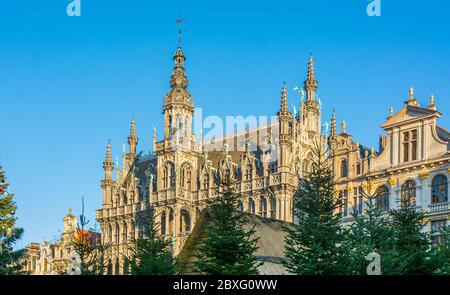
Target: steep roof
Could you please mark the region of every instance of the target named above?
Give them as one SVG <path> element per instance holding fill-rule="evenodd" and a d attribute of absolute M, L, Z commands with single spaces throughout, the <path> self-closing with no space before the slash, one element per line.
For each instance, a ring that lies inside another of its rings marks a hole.
<path fill-rule="evenodd" d="M 254 227 L 255 233 L 255 237 L 259 237 L 258 244 L 258 248 L 256 255 L 259 260 L 263 261 L 263 265 L 259 268 L 260 274 L 269 274 L 274 275 L 289 274 L 281 263 L 282 260 L 285 259 L 284 250 L 284 241 L 286 234 L 285 228 L 293 224 L 273 219 L 265 218 L 250 214 L 246 214 L 247 220 L 245 226 L 248 229 Z M 206 229 L 208 224 L 213 218 L 210 210 L 206 209 L 202 212 L 193 230 L 186 241 L 178 256 L 181 274 L 196 274 L 193 269 L 194 262 L 196 261 L 195 252 L 199 247 L 202 239 L 206 238 Z"/>

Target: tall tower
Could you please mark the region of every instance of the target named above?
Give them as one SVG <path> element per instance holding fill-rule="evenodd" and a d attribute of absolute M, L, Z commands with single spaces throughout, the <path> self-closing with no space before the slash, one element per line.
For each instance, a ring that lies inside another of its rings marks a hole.
<path fill-rule="evenodd" d="M 279 124 L 279 142 L 278 165 L 278 172 L 289 172 L 289 168 L 291 155 L 290 154 L 292 146 L 292 132 L 291 128 L 292 116 L 288 109 L 287 90 L 286 86 L 284 83 L 281 94 L 281 98 L 280 111 L 278 112 Z"/>
<path fill-rule="evenodd" d="M 109 141 L 108 140 L 106 155 L 105 159 L 103 163 L 103 168 L 105 173 L 104 178 L 101 182 L 101 186 L 103 190 L 103 205 L 105 208 L 109 208 L 111 206 L 112 202 L 112 193 L 113 187 L 112 172 L 114 168 L 114 164 L 112 160 L 111 145 Z"/>
<path fill-rule="evenodd" d="M 188 81 L 185 71 L 184 65 L 185 61 L 185 56 L 180 46 L 178 48 L 173 57 L 174 61 L 174 68 L 171 75 L 170 84 L 171 88 L 165 97 L 163 105 L 164 121 L 164 140 L 172 140 L 176 139 L 176 144 L 181 144 L 189 147 L 192 142 L 192 121 L 194 109 L 193 101 L 189 92 L 187 91 Z"/>
<path fill-rule="evenodd" d="M 314 63 L 313 58 L 311 53 L 308 64 L 307 78 L 304 83 L 304 87 L 306 90 L 306 100 L 304 104 L 304 108 L 303 113 L 305 121 L 304 123 L 306 126 L 306 130 L 311 133 L 316 133 L 320 134 L 320 124 L 321 120 L 320 115 L 320 102 L 316 98 L 316 90 L 318 87 L 318 83 L 315 78 L 314 67 Z"/>

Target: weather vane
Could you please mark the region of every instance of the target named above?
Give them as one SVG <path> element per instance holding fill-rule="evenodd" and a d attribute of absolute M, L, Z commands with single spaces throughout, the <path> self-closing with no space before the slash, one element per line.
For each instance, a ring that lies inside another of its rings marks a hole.
<path fill-rule="evenodd" d="M 179 29 L 178 30 L 178 47 L 182 48 L 181 47 L 181 39 L 182 41 L 181 36 L 182 34 L 181 25 L 183 21 L 183 18 L 182 20 L 181 16 L 180 14 L 176 21 L 177 24 Z"/>

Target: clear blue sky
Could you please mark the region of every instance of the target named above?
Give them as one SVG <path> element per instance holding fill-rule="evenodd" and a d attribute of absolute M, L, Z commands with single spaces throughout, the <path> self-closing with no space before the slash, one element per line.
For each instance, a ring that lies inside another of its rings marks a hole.
<path fill-rule="evenodd" d="M 18 207 L 19 225 L 25 228 L 23 246 L 30 242 L 53 238 L 62 227 L 62 219 L 70 206 L 78 215 L 84 195 L 89 218 L 93 225 L 95 209 L 101 206 L 102 197 L 99 182 L 103 176 L 102 163 L 108 138 L 112 140 L 114 154 L 119 155 L 128 134 L 131 116 L 135 114 L 140 142 L 138 148 L 147 152 L 151 149 L 152 126 L 157 127 L 160 136 L 162 127 L 161 103 L 166 92 L 172 67 L 172 56 L 177 44 L 177 29 L 175 21 L 180 11 L 184 19 L 183 47 L 187 57 L 186 63 L 191 92 L 197 106 L 203 106 L 205 115 L 273 115 L 278 109 L 282 82 L 286 81 L 288 87 L 301 86 L 305 76 L 309 51 L 314 53 L 320 96 L 324 104 L 323 119 L 329 119 L 332 108 L 336 109 L 338 120 L 346 119 L 349 130 L 361 144 L 377 146 L 378 137 L 383 131 L 379 128 L 391 105 L 397 110 L 402 107 L 410 86 L 414 86 L 417 96 L 424 105 L 434 93 L 439 110 L 445 114 L 439 123 L 449 129 L 450 97 L 450 1 L 382 0 L 382 16 L 373 18 L 367 17 L 366 10 L 367 0 L 326 1 L 154 1 L 82 0 L 82 16 L 71 18 L 66 15 L 67 0 L 21 1 L 3 1 L 0 7 L 0 162 L 6 170 Z M 291 90 L 289 104 L 299 104 Z"/>

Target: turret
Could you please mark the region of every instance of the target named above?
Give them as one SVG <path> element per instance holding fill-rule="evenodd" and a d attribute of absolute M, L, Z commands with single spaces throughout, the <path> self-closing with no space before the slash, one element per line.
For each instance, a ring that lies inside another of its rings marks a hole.
<path fill-rule="evenodd" d="M 128 138 L 128 142 L 130 149 L 130 154 L 136 154 L 136 147 L 138 143 L 138 138 L 136 134 L 135 120 L 133 115 L 131 122 L 130 133 L 130 134 Z"/>
<path fill-rule="evenodd" d="M 290 125 L 292 118 L 292 116 L 288 109 L 287 89 L 284 83 L 281 94 L 281 98 L 280 111 L 278 112 L 279 122 L 279 138 L 278 169 L 279 172 L 288 172 L 289 170 L 290 149 L 292 144 L 292 133 L 290 129 Z"/>
<path fill-rule="evenodd" d="M 103 167 L 105 174 L 104 178 L 101 182 L 101 186 L 103 190 L 103 205 L 106 206 L 110 206 L 112 203 L 112 186 L 113 188 L 112 172 L 114 168 L 114 164 L 112 160 L 111 145 L 109 141 L 108 142 L 105 160 L 103 163 Z"/>

